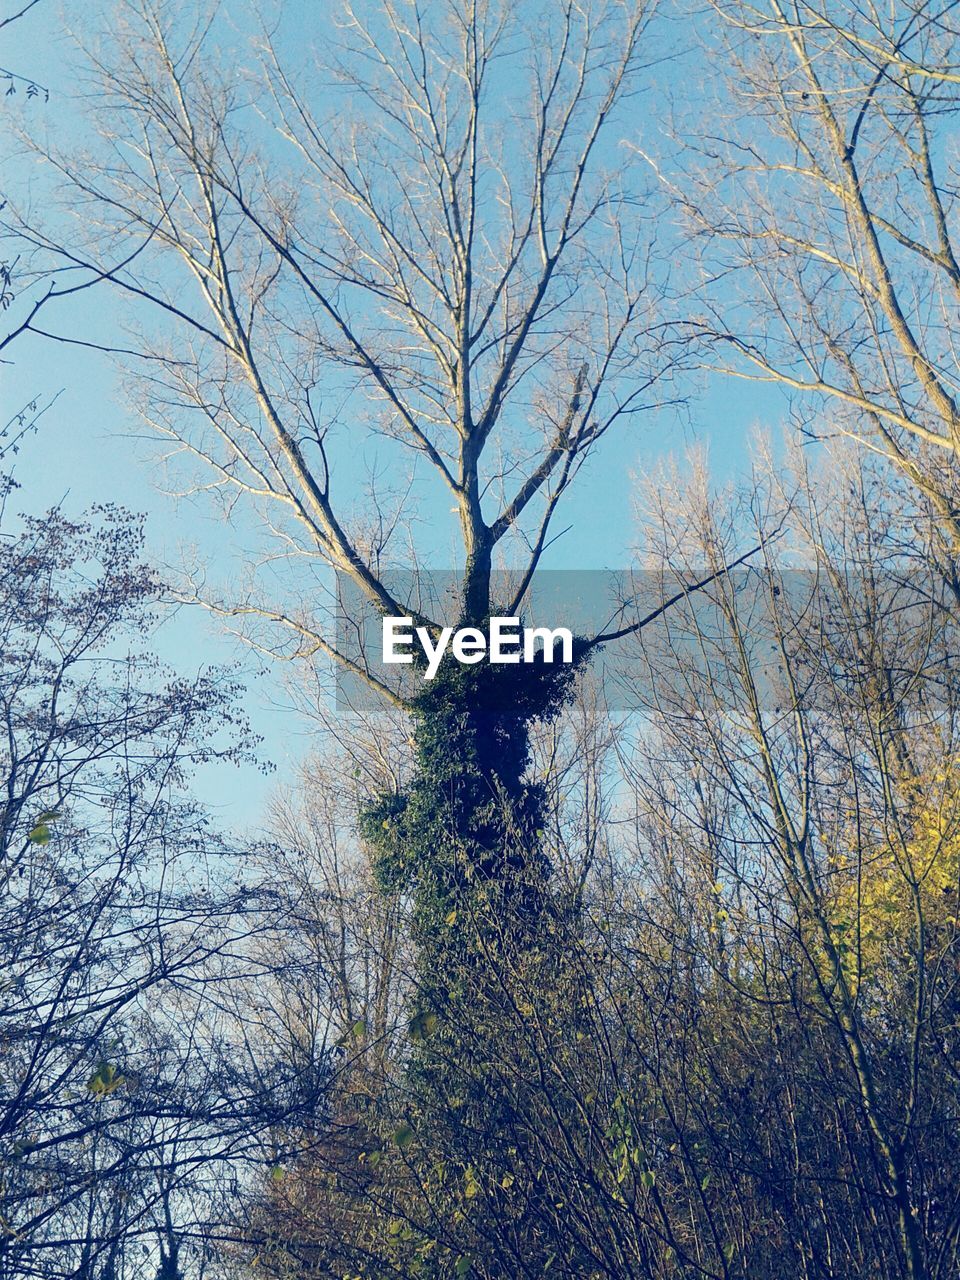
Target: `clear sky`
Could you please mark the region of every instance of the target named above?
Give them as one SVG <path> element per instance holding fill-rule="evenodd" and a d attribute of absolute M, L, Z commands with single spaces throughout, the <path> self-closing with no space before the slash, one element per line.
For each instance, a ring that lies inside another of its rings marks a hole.
<path fill-rule="evenodd" d="M 226 527 L 216 509 L 200 499 L 180 500 L 157 487 L 157 441 L 145 438 L 121 394 L 117 371 L 110 359 L 81 347 L 69 347 L 29 337 L 9 352 L 14 362 L 3 370 L 2 403 L 7 416 L 33 397 L 62 392 L 36 435 L 25 443 L 17 468 L 22 506 L 33 513 L 61 501 L 71 515 L 96 502 L 111 501 L 148 513 L 149 552 L 160 565 L 176 566 L 194 546 L 213 577 L 229 580 L 251 542 L 242 520 Z M 778 392 L 759 395 L 756 385 L 718 379 L 696 390 L 685 412 L 664 410 L 610 436 L 587 464 L 557 526 L 574 526 L 551 550 L 546 565 L 556 568 L 606 568 L 623 566 L 636 535 L 632 507 L 637 478 L 671 453 L 681 454 L 692 445 L 706 446 L 717 480 L 733 479 L 746 464 L 746 441 L 756 426 L 778 429 L 785 405 Z M 278 768 L 268 780 L 252 771 L 218 771 L 203 781 L 203 797 L 233 824 L 256 824 L 269 791 L 309 746 L 313 727 L 290 709 L 281 674 L 242 649 L 199 610 L 183 610 L 161 627 L 155 640 L 162 655 L 184 672 L 212 662 L 241 660 L 247 675 L 249 713 L 264 741 L 264 753 Z M 50 86 L 50 103 L 16 94 L 1 107 L 12 123 L 20 118 L 55 131 L 74 111 L 73 47 L 64 31 L 75 6 L 44 0 L 9 30 L 0 63 Z M 62 331 L 107 341 L 114 332 L 116 296 L 100 286 L 45 321 Z M 20 186 L 31 170 L 13 145 L 3 165 L 3 180 Z M 639 101 L 637 135 L 657 130 L 658 122 L 651 112 L 665 97 L 655 93 Z M 300 0 L 286 7 L 285 20 L 310 31 L 311 2 Z M 81 10 L 87 23 L 110 13 L 111 0 L 93 0 Z M 675 71 L 663 72 L 676 85 Z"/>

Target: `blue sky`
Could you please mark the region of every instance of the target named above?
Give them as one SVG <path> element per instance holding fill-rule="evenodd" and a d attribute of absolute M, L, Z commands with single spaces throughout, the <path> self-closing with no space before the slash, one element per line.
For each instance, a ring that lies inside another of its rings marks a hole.
<path fill-rule="evenodd" d="M 34 396 L 63 392 L 43 420 L 39 433 L 25 443 L 17 467 L 22 507 L 34 513 L 61 501 L 71 515 L 96 502 L 113 501 L 147 514 L 150 555 L 161 565 L 178 565 L 184 547 L 195 547 L 213 578 L 230 579 L 256 539 L 242 519 L 226 527 L 215 509 L 199 499 L 178 500 L 156 487 L 158 442 L 147 438 L 125 405 L 113 362 L 95 352 L 27 337 L 12 350 L 13 364 L 3 370 L 3 406 L 9 415 Z M 755 426 L 778 428 L 785 404 L 779 394 L 739 381 L 717 379 L 700 388 L 684 413 L 671 409 L 653 414 L 608 437 L 586 466 L 557 523 L 574 527 L 552 547 L 547 565 L 554 568 L 609 568 L 622 566 L 636 537 L 633 505 L 637 478 L 668 456 L 698 444 L 708 450 L 716 480 L 733 479 L 746 468 L 746 442 Z M 264 754 L 277 765 L 277 773 L 267 780 L 253 771 L 216 770 L 202 781 L 203 797 L 232 824 L 256 824 L 269 793 L 309 747 L 314 728 L 290 709 L 281 673 L 253 657 L 199 610 L 182 610 L 160 628 L 154 640 L 163 657 L 185 672 L 211 662 L 242 661 L 248 679 L 248 710 L 257 731 L 264 736 Z M 1 62 L 51 86 L 50 103 L 8 98 L 4 110 L 55 133 L 75 109 L 70 70 L 72 44 L 63 36 L 64 16 L 54 0 L 46 0 L 10 31 Z M 59 330 L 106 341 L 115 329 L 115 296 L 100 286 L 45 321 Z M 657 93 L 639 101 L 638 134 L 657 129 L 657 120 L 648 114 L 663 97 Z M 20 184 L 30 167 L 15 154 L 4 161 L 3 179 Z M 287 8 L 285 18 L 306 22 L 312 5 L 303 0 Z M 83 11 L 89 23 L 110 12 L 110 0 L 98 0 Z"/>

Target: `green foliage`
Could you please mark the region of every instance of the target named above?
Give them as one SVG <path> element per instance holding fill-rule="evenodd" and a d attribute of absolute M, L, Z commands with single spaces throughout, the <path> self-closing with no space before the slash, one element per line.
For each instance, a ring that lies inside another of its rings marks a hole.
<path fill-rule="evenodd" d="M 102 1060 L 98 1065 L 96 1070 L 86 1082 L 87 1089 L 93 1096 L 101 1099 L 107 1097 L 126 1083 L 126 1078 L 116 1065 Z"/>
<path fill-rule="evenodd" d="M 36 823 L 27 834 L 27 840 L 36 845 L 44 845 L 49 843 L 52 834 L 50 825 L 59 818 L 60 814 L 58 810 L 45 810 L 38 818 Z"/>
<path fill-rule="evenodd" d="M 434 1213 L 452 1226 L 461 1251 L 450 1257 L 427 1230 L 391 1235 L 393 1253 L 403 1247 L 411 1275 L 466 1275 L 485 1251 L 483 1223 L 509 1205 L 510 1229 L 532 1259 L 543 1251 L 533 1222 L 540 1193 L 522 1148 L 521 1095 L 501 1076 L 483 1071 L 482 1064 L 505 1055 L 515 1061 L 518 1078 L 537 1069 L 524 1046 L 528 1021 L 535 1014 L 528 992 L 540 989 L 552 1000 L 562 956 L 566 912 L 551 892 L 551 868 L 541 845 L 546 809 L 543 783 L 528 779 L 531 728 L 556 716 L 570 696 L 586 647 L 579 643 L 573 664 L 463 665 L 447 661 L 413 707 L 415 770 L 405 793 L 378 796 L 360 815 L 360 833 L 371 848 L 380 890 L 409 895 L 417 965 L 403 1093 L 410 1114 L 393 1133 L 394 1147 L 416 1165 L 416 1179 Z M 516 990 L 516 1022 L 504 1018 L 504 986 Z M 492 1135 L 478 1150 L 476 1134 Z"/>
<path fill-rule="evenodd" d="M 414 1136 L 414 1131 L 411 1125 L 407 1123 L 402 1123 L 394 1134 L 394 1139 L 398 1147 L 402 1149 L 409 1147 L 413 1140 Z"/>
<path fill-rule="evenodd" d="M 554 718 L 570 695 L 586 646 L 579 642 L 573 664 L 461 665 L 448 659 L 416 700 L 413 708 L 415 772 L 407 792 L 382 794 L 361 811 L 359 832 L 375 852 L 375 871 L 384 892 L 413 891 L 419 924 L 424 937 L 457 922 L 458 903 L 482 886 L 486 893 L 533 893 L 530 906 L 536 908 L 537 886 L 543 886 L 550 872 L 537 844 L 543 821 L 543 787 L 526 779 L 532 723 Z"/>

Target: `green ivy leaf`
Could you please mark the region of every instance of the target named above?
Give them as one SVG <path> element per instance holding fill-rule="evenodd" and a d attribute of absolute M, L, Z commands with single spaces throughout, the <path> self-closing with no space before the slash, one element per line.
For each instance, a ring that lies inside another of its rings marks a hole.
<path fill-rule="evenodd" d="M 103 1061 L 98 1064 L 97 1071 L 88 1079 L 86 1087 L 94 1096 L 101 1098 L 108 1096 L 125 1083 L 125 1078 L 116 1066 L 110 1063 Z"/>
<path fill-rule="evenodd" d="M 28 834 L 27 839 L 32 843 L 39 845 L 46 845 L 51 838 L 50 824 L 60 817 L 59 810 L 45 810 L 38 818 L 36 823 Z"/>
<path fill-rule="evenodd" d="M 408 1027 L 409 1034 L 411 1039 L 418 1042 L 425 1039 L 435 1031 L 438 1020 L 436 1013 L 428 1011 L 423 1011 L 410 1020 Z"/>
<path fill-rule="evenodd" d="M 339 1048 L 346 1044 L 349 1040 L 361 1038 L 365 1033 L 367 1028 L 365 1019 L 357 1019 L 357 1020 L 349 1026 L 335 1042 L 335 1047 Z"/>

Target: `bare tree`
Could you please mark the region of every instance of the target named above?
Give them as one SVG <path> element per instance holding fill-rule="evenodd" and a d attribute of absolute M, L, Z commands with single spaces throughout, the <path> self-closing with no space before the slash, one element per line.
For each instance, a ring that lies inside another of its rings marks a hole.
<path fill-rule="evenodd" d="M 122 5 L 116 42 L 96 63 L 101 74 L 103 149 L 89 156 L 51 155 L 72 201 L 81 201 L 100 234 L 70 246 L 11 221 L 62 266 L 90 271 L 138 305 L 156 335 L 138 348 L 150 375 L 137 383 L 137 406 L 177 450 L 200 460 L 208 487 L 257 502 L 285 553 L 338 568 L 387 611 L 397 612 L 379 570 L 405 536 L 414 540 L 400 555 L 418 554 L 410 519 L 427 487 L 458 518 L 465 616 L 476 619 L 489 613 L 492 558 L 510 541 L 525 584 L 548 544 L 557 505 L 592 450 L 612 427 L 637 420 L 664 393 L 657 388 L 674 360 L 657 311 L 666 277 L 638 190 L 616 146 L 651 57 L 648 6 L 611 3 L 524 8 L 470 0 L 434 6 L 428 17 L 408 3 L 348 7 L 315 31 L 316 67 L 290 67 L 285 42 L 264 36 L 246 79 L 214 60 L 218 28 L 213 10 L 192 28 L 150 3 Z M 223 608 L 287 626 L 304 652 L 331 652 L 330 634 L 302 610 L 227 598 Z M 354 459 L 369 440 L 391 482 L 356 512 Z"/>
<path fill-rule="evenodd" d="M 704 248 L 706 310 L 694 324 L 713 344 L 716 365 L 735 376 L 780 385 L 799 400 L 798 415 L 810 435 L 849 434 L 890 461 L 933 504 L 952 557 L 960 547 L 957 457 L 960 443 L 954 316 L 960 289 L 956 236 L 956 167 L 950 138 L 957 112 L 958 29 L 949 6 L 907 2 L 880 9 L 849 3 L 721 3 L 713 5 L 718 22 L 707 38 L 725 72 L 716 93 L 708 139 L 687 141 L 685 175 L 677 178 L 666 159 L 664 174 Z"/>
<path fill-rule="evenodd" d="M 955 631 L 949 593 L 925 547 L 936 542 L 936 517 L 897 503 L 862 460 L 837 458 L 832 480 L 809 472 L 798 449 L 794 466 L 750 502 L 789 501 L 796 538 L 786 559 L 718 581 L 709 598 L 670 615 L 666 646 L 651 649 L 650 714 L 659 729 L 632 772 L 649 834 L 662 843 L 663 902 L 676 901 L 676 944 L 703 958 L 711 974 L 694 999 L 727 1000 L 735 1029 L 718 1059 L 717 1085 L 732 1067 L 735 1075 L 718 1092 L 712 1143 L 742 1114 L 743 1098 L 772 1070 L 778 1088 L 814 1090 L 836 1128 L 840 1146 L 806 1149 L 808 1128 L 795 1092 L 757 1138 L 794 1147 L 788 1228 L 799 1258 L 828 1251 L 827 1275 L 874 1267 L 910 1277 L 944 1275 L 956 1264 L 956 1209 L 947 1157 L 928 1146 L 953 1106 L 955 1048 L 937 1029 L 956 999 L 956 702 Z M 663 485 L 655 496 L 662 538 L 675 565 L 684 544 L 695 564 L 722 555 L 727 535 L 702 489 L 685 506 Z M 763 1187 L 768 1159 L 746 1131 L 730 1164 L 753 1167 Z M 783 1046 L 795 1036 L 806 1040 L 795 1062 L 809 1082 L 795 1078 Z M 899 520 L 910 517 L 919 537 L 901 542 Z M 823 1197 L 831 1168 L 837 1179 L 831 1205 Z"/>
<path fill-rule="evenodd" d="M 143 562 L 140 524 L 110 508 L 95 523 L 72 522 L 55 510 L 5 540 L 0 582 L 0 778 L 0 864 L 3 973 L 0 988 L 0 1053 L 3 1083 L 0 1105 L 0 1274 L 11 1277 L 74 1275 L 97 1280 L 144 1273 L 161 1240 L 170 1243 L 170 1197 L 187 1256 L 201 1221 L 217 1220 L 227 1164 L 234 1182 L 251 1161 L 260 1166 L 268 1155 L 268 1130 L 301 1109 L 317 1112 L 321 1073 L 298 1076 L 260 1055 L 251 1063 L 223 1012 L 231 985 L 263 974 L 250 949 L 263 903 L 239 881 L 240 852 L 218 833 L 186 790 L 187 777 L 203 761 L 248 759 L 251 743 L 244 721 L 232 708 L 237 692 L 233 675 L 212 669 L 185 680 L 169 674 L 141 645 L 159 597 L 159 580 Z"/>

